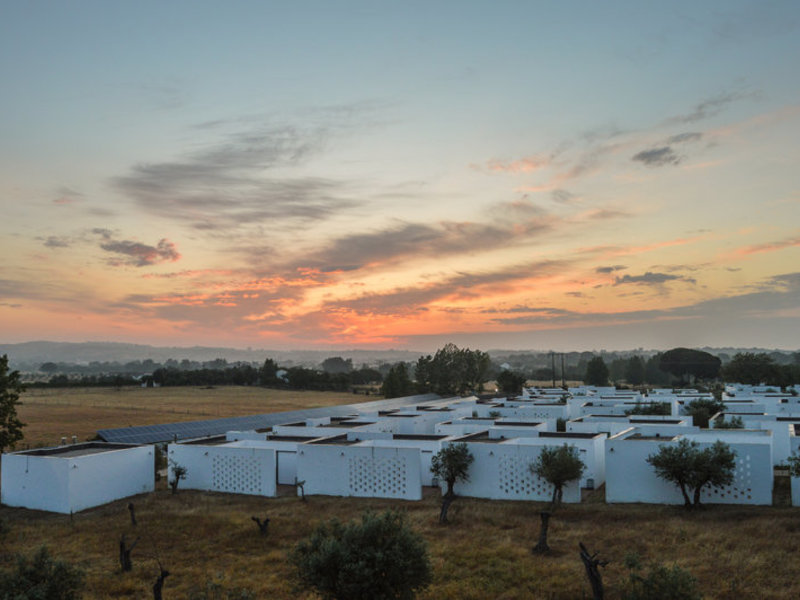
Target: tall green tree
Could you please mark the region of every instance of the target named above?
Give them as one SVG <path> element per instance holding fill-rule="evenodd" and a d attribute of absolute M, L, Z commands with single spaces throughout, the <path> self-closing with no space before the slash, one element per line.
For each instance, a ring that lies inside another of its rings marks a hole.
<path fill-rule="evenodd" d="M 25 388 L 21 381 L 19 372 L 15 370 L 10 372 L 8 356 L 4 354 L 0 359 L 0 454 L 7 448 L 13 448 L 17 442 L 23 439 L 24 435 L 22 430 L 25 425 L 17 416 L 17 406 L 21 404 L 19 397 Z"/>
<path fill-rule="evenodd" d="M 638 356 L 633 356 L 628 359 L 625 370 L 625 378 L 627 382 L 632 385 L 642 385 L 645 381 L 645 364 L 642 358 Z"/>
<path fill-rule="evenodd" d="M 586 385 L 597 386 L 608 386 L 609 370 L 601 356 L 594 356 L 587 364 L 586 373 L 584 377 L 584 382 Z"/>
<path fill-rule="evenodd" d="M 469 481 L 469 469 L 475 458 L 469 451 L 467 443 L 449 443 L 431 458 L 431 471 L 436 478 L 446 483 L 446 490 L 442 497 L 442 502 L 440 511 L 439 522 L 443 524 L 447 523 L 447 513 L 450 505 L 456 497 L 454 490 L 455 483 L 459 481 Z"/>
<path fill-rule="evenodd" d="M 657 476 L 678 486 L 683 497 L 685 508 L 699 507 L 702 488 L 707 485 L 720 486 L 727 485 L 733 482 L 736 452 L 727 444 L 719 440 L 710 447 L 700 450 L 698 442 L 684 438 L 675 443 L 661 444 L 657 453 L 648 456 L 647 462 L 653 466 Z"/>
<path fill-rule="evenodd" d="M 402 513 L 388 511 L 380 515 L 366 513 L 360 522 L 343 524 L 335 520 L 319 525 L 308 538 L 298 543 L 288 557 L 296 568 L 298 579 L 302 587 L 314 589 L 324 600 L 411 600 L 420 591 L 429 585 L 432 579 L 432 569 L 425 540 L 406 525 Z"/>
<path fill-rule="evenodd" d="M 527 378 L 523 374 L 505 369 L 499 373 L 496 379 L 500 391 L 510 394 L 520 394 L 527 380 Z"/>
<path fill-rule="evenodd" d="M 439 349 L 433 356 L 427 355 L 417 360 L 415 371 L 415 377 L 419 392 L 433 392 L 444 396 L 462 394 L 476 390 L 486 381 L 491 359 L 488 354 L 479 350 L 461 349 L 454 344 L 450 343 Z"/>
<path fill-rule="evenodd" d="M 568 482 L 580 479 L 586 467 L 580 458 L 579 451 L 574 445 L 570 446 L 566 443 L 561 446 L 544 446 L 539 455 L 529 468 L 531 473 L 545 480 L 554 487 L 551 504 L 553 510 L 560 506 L 563 495 L 563 488 Z"/>
<path fill-rule="evenodd" d="M 385 398 L 392 398 L 408 396 L 414 394 L 414 387 L 408 373 L 408 370 L 405 363 L 401 362 L 392 366 L 385 377 L 381 388 L 381 392 Z"/>
<path fill-rule="evenodd" d="M 749 353 L 745 352 L 736 354 L 722 369 L 721 374 L 724 380 L 729 382 L 753 385 L 765 384 L 770 385 L 782 385 L 782 369 L 767 353 Z"/>

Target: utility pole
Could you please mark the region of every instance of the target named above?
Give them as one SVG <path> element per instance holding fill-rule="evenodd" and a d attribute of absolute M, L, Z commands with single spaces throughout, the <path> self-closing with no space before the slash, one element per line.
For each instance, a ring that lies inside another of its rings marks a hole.
<path fill-rule="evenodd" d="M 562 384 L 562 388 L 567 389 L 565 377 L 565 354 L 561 352 L 561 366 Z"/>
<path fill-rule="evenodd" d="M 551 351 L 552 369 L 552 387 L 555 388 L 556 386 L 556 382 L 555 361 L 555 352 Z"/>

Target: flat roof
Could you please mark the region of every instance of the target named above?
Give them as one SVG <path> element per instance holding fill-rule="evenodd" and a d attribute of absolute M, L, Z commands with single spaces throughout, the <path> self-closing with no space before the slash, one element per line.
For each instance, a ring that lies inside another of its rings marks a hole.
<path fill-rule="evenodd" d="M 66 458 L 96 454 L 130 448 L 138 447 L 138 444 L 123 444 L 100 442 L 89 442 L 85 443 L 46 448 L 28 450 L 15 453 L 18 454 L 32 456 L 45 456 L 61 458 Z"/>
<path fill-rule="evenodd" d="M 193 421 L 97 430 L 98 435 L 107 442 L 142 444 L 169 442 L 174 440 L 191 439 L 224 434 L 229 431 L 258 430 L 289 422 L 304 421 L 311 418 L 349 416 L 354 413 L 375 411 L 412 406 L 428 401 L 438 401 L 442 399 L 438 394 L 424 394 L 398 398 L 377 400 L 359 403 L 315 408 L 200 421 Z"/>

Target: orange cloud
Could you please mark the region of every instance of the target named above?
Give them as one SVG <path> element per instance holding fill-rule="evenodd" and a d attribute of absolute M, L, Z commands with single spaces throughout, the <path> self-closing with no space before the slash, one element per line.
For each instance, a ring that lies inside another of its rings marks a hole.
<path fill-rule="evenodd" d="M 492 172 L 511 173 L 528 173 L 540 170 L 547 167 L 551 164 L 551 159 L 547 157 L 537 156 L 532 156 L 512 161 L 502 161 L 498 159 L 490 160 L 487 164 L 488 170 Z"/>
<path fill-rule="evenodd" d="M 777 251 L 787 248 L 800 246 L 800 236 L 777 241 L 743 247 L 736 250 L 735 253 L 738 256 L 745 256 L 760 253 Z"/>

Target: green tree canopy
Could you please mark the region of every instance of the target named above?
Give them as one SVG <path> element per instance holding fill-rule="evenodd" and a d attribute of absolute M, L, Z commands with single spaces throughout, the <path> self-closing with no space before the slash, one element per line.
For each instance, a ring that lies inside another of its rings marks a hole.
<path fill-rule="evenodd" d="M 385 398 L 392 398 L 408 396 L 414 394 L 414 387 L 408 373 L 408 370 L 405 363 L 401 362 L 392 366 L 385 377 L 381 388 L 381 392 Z"/>
<path fill-rule="evenodd" d="M 691 381 L 691 378 L 705 379 L 714 378 L 719 374 L 721 363 L 719 358 L 707 352 L 688 348 L 675 348 L 662 354 L 660 358 L 660 369 L 680 378 L 682 382 Z"/>
<path fill-rule="evenodd" d="M 594 356 L 587 364 L 586 373 L 584 377 L 584 382 L 586 385 L 597 386 L 604 386 L 608 385 L 609 374 L 609 370 L 601 356 Z"/>
<path fill-rule="evenodd" d="M 736 353 L 729 363 L 724 366 L 721 373 L 724 380 L 729 382 L 753 385 L 765 384 L 770 385 L 782 385 L 782 370 L 768 354 L 762 353 L 745 353 Z"/>
<path fill-rule="evenodd" d="M 488 354 L 479 350 L 461 349 L 450 343 L 436 351 L 434 356 L 423 356 L 416 362 L 415 377 L 420 392 L 433 392 L 444 396 L 460 394 L 476 390 L 486 381 L 486 377 L 490 364 L 490 358 Z"/>
<path fill-rule="evenodd" d="M 551 503 L 554 509 L 561 504 L 564 485 L 569 482 L 580 479 L 586 467 L 580 457 L 578 448 L 565 443 L 561 446 L 544 446 L 539 455 L 529 468 L 532 473 L 548 482 L 554 487 Z"/>
<path fill-rule="evenodd" d="M 3 354 L 0 358 L 0 454 L 7 448 L 13 448 L 17 442 L 23 439 L 24 435 L 22 430 L 25 425 L 17 416 L 17 406 L 22 403 L 18 400 L 20 395 L 26 388 L 21 382 L 19 371 L 10 371 L 8 356 Z"/>
<path fill-rule="evenodd" d="M 455 483 L 459 481 L 469 482 L 469 469 L 475 458 L 469 451 L 467 444 L 463 443 L 450 443 L 443 447 L 438 453 L 434 454 L 431 460 L 431 472 L 438 479 L 446 483 L 446 491 L 442 498 L 442 505 L 439 519 L 440 523 L 447 523 L 447 510 L 455 497 L 454 488 Z"/>
<path fill-rule="evenodd" d="M 497 376 L 496 380 L 500 391 L 510 394 L 520 394 L 527 380 L 527 378 L 522 374 L 514 371 L 503 369 Z"/>
<path fill-rule="evenodd" d="M 640 356 L 633 356 L 628 359 L 625 370 L 625 380 L 632 385 L 642 385 L 645 381 L 645 363 Z"/>
<path fill-rule="evenodd" d="M 428 586 L 433 576 L 425 540 L 407 526 L 401 513 L 388 511 L 380 515 L 366 513 L 360 522 L 342 523 L 334 519 L 317 527 L 308 538 L 298 543 L 288 557 L 297 570 L 297 576 L 302 587 L 314 589 L 324 600 L 409 600 L 414 598 L 417 592 Z"/>
<path fill-rule="evenodd" d="M 727 444 L 719 440 L 710 447 L 701 450 L 696 441 L 683 438 L 676 443 L 660 445 L 657 453 L 648 456 L 647 462 L 653 466 L 657 476 L 678 486 L 684 499 L 684 505 L 688 508 L 699 506 L 701 490 L 705 485 L 720 486 L 727 485 L 733 482 L 736 452 Z M 691 490 L 692 496 L 688 495 Z"/>

